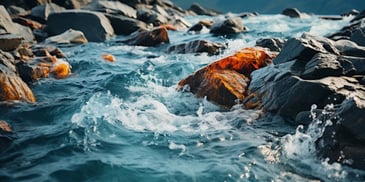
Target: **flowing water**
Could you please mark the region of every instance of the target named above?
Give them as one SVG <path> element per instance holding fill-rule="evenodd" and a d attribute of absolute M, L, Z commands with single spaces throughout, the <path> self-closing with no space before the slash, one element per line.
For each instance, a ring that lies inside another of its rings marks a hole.
<path fill-rule="evenodd" d="M 17 103 L 11 107 L 6 104 L 1 105 L 0 118 L 9 122 L 15 130 L 13 144 L 0 154 L 0 181 L 365 181 L 365 172 L 353 169 L 341 164 L 329 164 L 327 160 L 315 156 L 314 140 L 320 136 L 323 126 L 315 118 L 309 128 L 291 126 L 278 116 L 272 115 L 263 115 L 262 111 L 242 109 L 239 104 L 230 109 L 222 109 L 210 103 L 203 98 L 197 98 L 190 93 L 183 93 L 176 91 L 176 86 L 179 81 L 200 68 L 241 48 L 253 46 L 258 38 L 267 37 L 277 37 L 286 38 L 300 36 L 304 31 L 317 35 L 324 35 L 337 30 L 348 23 L 350 18 L 340 21 L 322 20 L 315 16 L 303 19 L 292 19 L 279 15 L 262 15 L 244 19 L 244 23 L 251 31 L 228 37 L 215 37 L 205 31 L 199 34 L 192 34 L 184 32 L 169 32 L 171 45 L 198 39 L 209 40 L 226 44 L 228 48 L 219 55 L 210 57 L 205 54 L 167 54 L 165 51 L 169 44 L 151 48 L 116 44 L 115 41 L 126 37 L 118 37 L 104 43 L 92 43 L 62 48 L 72 66 L 72 75 L 65 79 L 43 79 L 31 85 L 37 99 L 37 104 Z M 223 16 L 212 17 L 185 17 L 193 24 L 202 19 L 223 19 Z M 116 58 L 115 62 L 104 62 L 100 56 L 104 53 L 112 53 Z"/>

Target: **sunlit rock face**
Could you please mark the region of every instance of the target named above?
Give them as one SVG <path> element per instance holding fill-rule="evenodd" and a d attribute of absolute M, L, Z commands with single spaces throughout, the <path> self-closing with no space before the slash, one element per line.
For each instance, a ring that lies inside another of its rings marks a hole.
<path fill-rule="evenodd" d="M 245 48 L 238 51 L 233 55 L 226 57 L 211 64 L 201 69 L 179 82 L 178 87 L 179 90 L 186 90 L 195 94 L 199 97 L 207 97 L 207 99 L 220 105 L 230 107 L 245 98 L 248 85 L 250 81 L 250 73 L 255 70 L 270 64 L 274 55 L 261 48 L 254 47 L 256 48 Z"/>

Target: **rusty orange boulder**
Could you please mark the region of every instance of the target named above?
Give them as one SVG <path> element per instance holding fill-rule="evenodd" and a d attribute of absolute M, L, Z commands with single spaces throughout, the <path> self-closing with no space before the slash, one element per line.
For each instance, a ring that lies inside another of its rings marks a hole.
<path fill-rule="evenodd" d="M 201 69 L 179 82 L 178 89 L 181 90 L 189 91 L 195 94 L 199 97 L 207 97 L 208 100 L 223 106 L 231 107 L 237 103 L 237 101 L 242 101 L 246 96 L 246 90 L 250 81 L 250 76 L 251 72 L 267 65 L 271 63 L 271 61 L 275 55 L 262 48 L 254 47 L 256 48 L 245 48 L 238 51 L 233 55 L 226 57 L 211 64 Z"/>
<path fill-rule="evenodd" d="M 0 101 L 9 101 L 18 100 L 31 102 L 35 102 L 35 98 L 32 91 L 31 90 L 28 86 L 16 73 L 14 62 L 14 59 L 11 54 L 1 51 L 0 52 Z"/>

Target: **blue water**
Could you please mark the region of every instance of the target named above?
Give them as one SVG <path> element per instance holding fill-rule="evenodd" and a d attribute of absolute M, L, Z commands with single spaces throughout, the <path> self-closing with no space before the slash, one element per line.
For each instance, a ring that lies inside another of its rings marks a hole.
<path fill-rule="evenodd" d="M 214 37 L 205 30 L 200 34 L 191 34 L 184 32 L 169 32 L 171 45 L 198 39 L 204 39 L 227 44 L 228 48 L 219 55 L 210 57 L 205 54 L 167 54 L 165 51 L 169 44 L 151 48 L 118 44 L 114 42 L 127 37 L 118 37 L 104 43 L 92 43 L 62 48 L 72 66 L 72 75 L 65 79 L 43 79 L 31 85 L 37 100 L 36 104 L 17 103 L 12 106 L 1 104 L 0 118 L 9 122 L 14 128 L 14 141 L 0 156 L 0 181 L 312 181 L 365 181 L 365 173 L 340 164 L 330 164 L 324 159 L 317 158 L 313 149 L 313 141 L 321 135 L 315 120 L 309 129 L 291 126 L 278 116 L 265 114 L 258 110 L 244 110 L 239 104 L 231 109 L 222 109 L 210 103 L 203 98 L 196 98 L 193 94 L 177 92 L 175 87 L 179 81 L 200 68 L 241 48 L 253 46 L 258 38 L 267 37 L 277 37 L 286 38 L 300 36 L 304 31 L 317 35 L 325 35 L 338 29 L 347 24 L 351 18 L 340 21 L 321 20 L 316 17 L 301 19 L 292 19 L 279 15 L 263 15 L 244 19 L 244 23 L 251 31 L 230 37 Z M 185 17 L 192 25 L 201 19 L 222 19 L 224 16 L 212 17 Z M 104 53 L 112 53 L 116 58 L 115 62 L 106 62 L 100 57 Z"/>

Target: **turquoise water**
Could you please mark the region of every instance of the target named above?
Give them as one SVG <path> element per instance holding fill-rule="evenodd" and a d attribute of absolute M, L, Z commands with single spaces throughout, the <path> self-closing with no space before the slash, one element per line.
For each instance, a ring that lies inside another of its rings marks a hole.
<path fill-rule="evenodd" d="M 38 101 L 35 105 L 18 103 L 13 106 L 1 105 L 0 118 L 9 122 L 15 131 L 13 144 L 0 154 L 0 181 L 313 181 L 365 181 L 365 173 L 339 164 L 328 164 L 327 160 L 316 157 L 312 142 L 321 135 L 315 120 L 309 129 L 291 126 L 278 116 L 272 115 L 263 115 L 262 111 L 254 110 L 244 110 L 239 104 L 231 109 L 222 109 L 210 103 L 203 98 L 196 98 L 193 94 L 177 92 L 175 87 L 179 81 L 200 68 L 241 48 L 253 46 L 258 38 L 267 37 L 278 37 L 285 38 L 300 36 L 304 31 L 317 35 L 325 35 L 338 29 L 347 24 L 350 18 L 340 21 L 321 20 L 316 17 L 301 19 L 292 19 L 279 15 L 262 15 L 244 19 L 244 23 L 251 31 L 230 37 L 214 37 L 204 30 L 201 34 L 191 34 L 184 32 L 169 32 L 171 45 L 198 39 L 209 40 L 226 44 L 228 48 L 219 55 L 210 57 L 205 54 L 167 54 L 165 51 L 169 44 L 151 48 L 118 44 L 114 42 L 127 37 L 118 37 L 104 43 L 93 43 L 62 48 L 72 66 L 72 75 L 65 79 L 43 79 L 31 85 Z M 103 61 L 101 57 L 102 53 L 111 53 L 117 58 L 113 63 Z M 222 19 L 222 17 L 187 17 L 188 21 L 193 24 L 201 19 Z"/>

